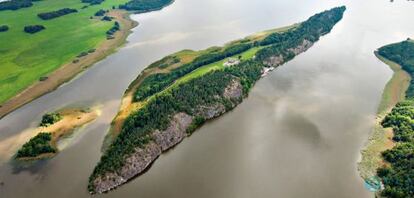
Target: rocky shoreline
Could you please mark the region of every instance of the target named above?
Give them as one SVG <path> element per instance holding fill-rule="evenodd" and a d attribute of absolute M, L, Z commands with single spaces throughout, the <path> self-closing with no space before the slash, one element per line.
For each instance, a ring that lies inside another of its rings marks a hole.
<path fill-rule="evenodd" d="M 136 148 L 134 153 L 125 159 L 125 163 L 121 169 L 115 172 L 110 172 L 96 178 L 93 182 L 94 192 L 90 192 L 91 194 L 96 193 L 103 193 L 111 190 L 127 182 L 147 170 L 154 161 L 164 152 L 172 148 L 179 143 L 186 137 L 190 135 L 187 130 L 193 122 L 194 117 L 182 112 L 174 115 L 167 129 L 162 131 L 156 130 L 152 132 L 151 137 L 152 141 L 144 146 L 143 148 Z M 241 103 L 243 96 L 243 92 L 241 82 L 233 79 L 225 89 L 222 97 L 232 100 L 232 108 L 236 107 L 237 105 Z M 225 107 L 221 103 L 216 105 L 207 107 L 198 106 L 197 110 L 197 114 L 207 120 L 216 118 L 227 112 Z"/>

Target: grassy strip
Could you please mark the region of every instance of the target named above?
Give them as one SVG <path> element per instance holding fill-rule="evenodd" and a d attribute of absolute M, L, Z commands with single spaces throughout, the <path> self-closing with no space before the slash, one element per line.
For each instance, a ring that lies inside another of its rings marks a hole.
<path fill-rule="evenodd" d="M 361 162 L 358 163 L 358 168 L 362 177 L 365 179 L 368 179 L 376 175 L 377 169 L 381 167 L 384 163 L 381 154 L 384 150 L 390 149 L 395 145 L 392 141 L 392 130 L 383 128 L 381 124 L 382 121 L 388 113 L 390 113 L 393 107 L 399 102 L 403 101 L 405 98 L 405 92 L 408 88 L 411 78 L 408 73 L 403 70 L 401 66 L 389 60 L 375 52 L 376 57 L 389 66 L 394 72 L 392 77 L 386 86 L 383 92 L 381 101 L 378 110 L 377 116 L 373 130 L 368 141 L 367 145 L 361 153 L 362 157 Z"/>

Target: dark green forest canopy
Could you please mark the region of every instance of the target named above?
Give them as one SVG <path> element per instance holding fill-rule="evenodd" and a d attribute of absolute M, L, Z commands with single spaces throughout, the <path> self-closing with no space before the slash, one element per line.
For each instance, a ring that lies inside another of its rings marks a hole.
<path fill-rule="evenodd" d="M 389 162 L 389 166 L 381 167 L 377 172 L 379 177 L 382 179 L 385 189 L 381 192 L 383 196 L 394 198 L 414 197 L 414 97 L 414 85 L 412 80 L 406 93 L 407 97 L 405 101 L 398 103 L 386 117 L 382 122 L 383 127 L 392 127 L 394 134 L 393 140 L 398 144 L 395 147 L 382 153 L 382 155 L 385 161 Z M 414 75 L 414 45 L 410 39 L 402 42 L 381 47 L 378 51 L 379 55 L 399 64 L 411 77 L 413 79 Z"/>
<path fill-rule="evenodd" d="M 125 157 L 134 152 L 135 148 L 142 147 L 152 141 L 151 133 L 156 129 L 163 130 L 168 126 L 172 117 L 175 113 L 184 112 L 195 118 L 193 124 L 188 132 L 191 133 L 205 121 L 199 118 L 197 111 L 197 107 L 202 106 L 210 106 L 223 105 L 228 111 L 241 101 L 234 101 L 223 96 L 223 92 L 230 82 L 235 80 L 240 82 L 243 88 L 243 95 L 246 96 L 251 88 L 260 77 L 264 65 L 263 60 L 271 56 L 283 54 L 289 54 L 291 59 L 296 55 L 292 52 L 288 52 L 290 48 L 295 47 L 306 39 L 310 41 L 316 41 L 324 34 L 330 31 L 333 27 L 342 17 L 346 7 L 338 7 L 323 12 L 312 17 L 306 21 L 298 28 L 293 28 L 285 33 L 277 34 L 272 34 L 260 42 L 245 42 L 223 49 L 214 50 L 207 54 L 197 57 L 193 62 L 183 65 L 167 74 L 158 74 L 147 77 L 135 93 L 136 99 L 143 99 L 153 95 L 142 108 L 130 114 L 125 121 L 123 125 L 120 133 L 104 154 L 89 179 L 89 187 L 90 193 L 94 191 L 93 183 L 96 178 L 103 175 L 108 172 L 115 172 L 123 166 Z M 211 71 L 201 76 L 179 84 L 167 90 L 163 90 L 177 79 L 193 71 L 198 68 L 209 64 L 243 52 L 255 46 L 262 46 L 263 50 L 259 51 L 261 58 L 252 60 L 243 60 L 239 65 Z M 165 59 L 160 62 L 170 61 Z M 266 43 L 260 43 L 266 41 Z"/>

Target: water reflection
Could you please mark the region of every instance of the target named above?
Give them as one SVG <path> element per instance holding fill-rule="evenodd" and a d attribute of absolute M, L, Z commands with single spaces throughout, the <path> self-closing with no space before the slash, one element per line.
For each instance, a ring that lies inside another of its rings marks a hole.
<path fill-rule="evenodd" d="M 8 141 L 10 137 L 15 146 L 23 143 L 16 140 L 27 127 L 33 127 L 43 114 L 71 104 L 95 105 L 102 104 L 102 115 L 82 132 L 82 137 L 51 160 L 34 165 L 28 169 L 17 169 L 9 163 L 1 162 L 0 171 L 0 197 L 89 197 L 86 188 L 89 175 L 101 156 L 100 149 L 110 123 L 117 112 L 121 96 L 128 85 L 146 65 L 173 52 L 184 49 L 200 49 L 222 44 L 258 31 L 284 26 L 303 20 L 317 12 L 336 6 L 346 4 L 348 8 L 343 19 L 329 35 L 325 36 L 308 51 L 257 83 L 247 100 L 234 110 L 221 118 L 210 122 L 171 151 L 160 157 L 148 172 L 124 186 L 101 197 L 322 197 L 371 197 L 357 173 L 356 165 L 361 147 L 367 139 L 384 85 L 391 76 L 391 71 L 373 56 L 373 50 L 385 44 L 402 40 L 414 32 L 414 24 L 407 19 L 412 14 L 412 3 L 405 1 L 392 2 L 372 0 L 360 1 L 306 1 L 258 0 L 254 1 L 218 0 L 201 1 L 187 0 L 177 0 L 174 4 L 160 12 L 154 12 L 132 17 L 141 23 L 128 39 L 129 43 L 117 53 L 102 61 L 74 80 L 55 91 L 17 110 L 0 121 L 0 142 Z M 15 150 L 1 147 L 2 156 Z"/>

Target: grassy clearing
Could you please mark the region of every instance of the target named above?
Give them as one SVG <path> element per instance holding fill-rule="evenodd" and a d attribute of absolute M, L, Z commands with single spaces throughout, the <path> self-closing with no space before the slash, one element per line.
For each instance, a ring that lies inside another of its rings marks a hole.
<path fill-rule="evenodd" d="M 6 101 L 44 76 L 55 70 L 60 66 L 71 61 L 82 52 L 95 48 L 101 43 L 106 40 L 105 32 L 113 26 L 113 22 L 102 21 L 98 18 L 90 19 L 99 9 L 109 9 L 122 3 L 128 2 L 125 0 L 107 0 L 100 5 L 90 6 L 84 9 L 81 8 L 86 5 L 79 0 L 63 0 L 59 1 L 49 0 L 42 0 L 44 1 L 35 2 L 33 6 L 15 11 L 0 11 L 0 24 L 9 25 L 9 31 L 0 33 L 0 104 Z M 73 8 L 78 10 L 79 12 L 46 21 L 40 19 L 37 14 L 43 12 L 48 12 L 58 10 L 63 8 Z M 44 25 L 46 29 L 38 33 L 31 35 L 22 31 L 25 25 Z"/>
<path fill-rule="evenodd" d="M 408 73 L 403 70 L 401 66 L 383 57 L 376 53 L 375 55 L 383 62 L 389 66 L 394 72 L 392 77 L 385 87 L 379 107 L 376 120 L 375 125 L 366 147 L 362 152 L 362 159 L 358 166 L 361 176 L 365 179 L 369 178 L 376 175 L 376 170 L 384 164 L 381 154 L 384 151 L 393 148 L 394 144 L 392 140 L 393 134 L 392 129 L 388 128 L 386 129 L 381 126 L 381 122 L 384 118 L 392 109 L 397 103 L 405 99 L 405 93 L 409 85 L 411 79 Z"/>

